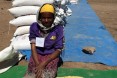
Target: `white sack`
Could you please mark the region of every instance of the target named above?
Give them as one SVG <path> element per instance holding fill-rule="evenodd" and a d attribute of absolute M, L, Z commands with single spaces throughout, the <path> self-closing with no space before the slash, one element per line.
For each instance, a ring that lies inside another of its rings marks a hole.
<path fill-rule="evenodd" d="M 54 0 L 15 0 L 12 2 L 12 6 L 16 7 L 17 6 L 35 6 L 33 5 L 37 6 L 40 6 L 46 3 L 50 3 L 53 4 L 54 2 Z"/>
<path fill-rule="evenodd" d="M 10 46 L 4 49 L 5 50 L 0 51 L 0 62 L 2 62 L 3 61 L 11 58 L 15 52 L 14 53 L 13 48 L 14 47 Z"/>
<path fill-rule="evenodd" d="M 29 25 L 29 26 L 34 22 L 36 22 L 36 15 L 30 15 L 26 16 L 22 16 L 17 18 L 10 21 L 9 23 L 15 26 L 22 26 Z M 56 25 L 62 21 L 62 17 L 57 17 L 57 15 L 54 22 Z"/>
<path fill-rule="evenodd" d="M 18 7 L 14 7 L 7 10 L 15 17 L 17 17 L 25 15 L 36 15 L 38 10 L 41 8 L 38 6 L 22 6 Z"/>
<path fill-rule="evenodd" d="M 30 26 L 21 26 L 23 27 L 18 27 L 15 32 L 14 35 L 15 36 L 27 34 L 29 34 Z"/>
<path fill-rule="evenodd" d="M 25 16 L 22 16 L 17 18 L 10 21 L 9 23 L 15 26 L 22 26 L 25 25 L 23 26 L 29 25 L 29 26 L 34 22 L 36 22 L 36 15 L 29 15 Z"/>
<path fill-rule="evenodd" d="M 16 50 L 27 50 L 31 49 L 30 45 L 29 36 L 28 38 L 29 34 L 24 34 L 26 35 L 18 36 L 13 38 L 11 44 L 9 45 L 12 45 L 15 51 Z"/>
<path fill-rule="evenodd" d="M 23 56 L 21 53 L 17 52 L 15 54 L 11 59 L 5 60 L 1 62 L 0 63 L 0 73 L 3 73 L 13 66 L 20 60 L 21 60 L 21 59 Z M 4 56 L 3 55 L 3 57 L 4 57 Z"/>

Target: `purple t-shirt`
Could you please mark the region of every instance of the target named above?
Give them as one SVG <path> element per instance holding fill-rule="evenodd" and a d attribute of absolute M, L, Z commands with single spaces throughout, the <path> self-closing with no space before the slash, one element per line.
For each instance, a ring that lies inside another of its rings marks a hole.
<path fill-rule="evenodd" d="M 57 25 L 59 26 L 55 26 L 48 34 L 45 38 L 44 47 L 36 47 L 37 53 L 42 54 L 46 55 L 44 54 L 50 54 L 54 52 L 55 52 L 56 49 L 62 49 L 63 47 L 63 39 L 64 35 L 63 34 L 63 26 Z M 35 43 L 36 39 L 36 37 L 42 37 L 40 32 L 40 28 L 38 22 L 37 24 L 36 22 L 32 24 L 30 28 L 30 32 L 29 39 L 31 43 Z"/>

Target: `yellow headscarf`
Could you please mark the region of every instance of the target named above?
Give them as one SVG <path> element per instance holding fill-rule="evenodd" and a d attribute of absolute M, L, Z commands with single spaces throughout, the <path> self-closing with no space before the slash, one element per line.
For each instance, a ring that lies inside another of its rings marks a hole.
<path fill-rule="evenodd" d="M 49 12 L 54 13 L 55 11 L 54 6 L 50 4 L 46 3 L 48 4 L 45 4 L 41 7 L 40 12 L 40 13 L 45 12 Z"/>

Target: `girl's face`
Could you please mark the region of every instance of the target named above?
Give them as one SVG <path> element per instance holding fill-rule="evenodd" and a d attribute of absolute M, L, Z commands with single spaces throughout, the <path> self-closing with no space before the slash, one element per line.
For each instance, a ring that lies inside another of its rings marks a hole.
<path fill-rule="evenodd" d="M 49 12 L 44 12 L 40 14 L 40 20 L 43 25 L 48 28 L 49 26 L 50 28 L 54 20 L 54 14 Z"/>

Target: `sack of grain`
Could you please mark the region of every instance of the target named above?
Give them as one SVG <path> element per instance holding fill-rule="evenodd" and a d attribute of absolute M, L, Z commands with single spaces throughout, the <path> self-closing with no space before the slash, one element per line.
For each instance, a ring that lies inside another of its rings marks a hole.
<path fill-rule="evenodd" d="M 50 3 L 53 4 L 54 2 L 54 0 L 14 0 L 12 3 L 13 8 L 14 7 L 21 6 L 40 6 L 46 3 Z"/>
<path fill-rule="evenodd" d="M 22 16 L 12 20 L 9 22 L 11 24 L 18 27 L 18 26 L 22 26 L 25 25 L 23 26 L 28 25 L 30 26 L 33 22 L 36 22 L 36 15 L 29 15 L 25 16 Z"/>
<path fill-rule="evenodd" d="M 14 50 L 30 50 L 31 49 L 30 45 L 29 36 L 28 38 L 29 34 L 25 34 L 25 35 L 18 36 L 13 38 L 11 44 L 9 45 L 13 46 Z"/>
<path fill-rule="evenodd" d="M 1 51 L 0 52 L 0 62 L 4 61 L 5 60 L 10 59 L 10 58 L 14 52 L 13 49 L 13 47 L 11 46 L 7 47 L 3 50 Z"/>
<path fill-rule="evenodd" d="M 15 17 L 17 17 L 27 15 L 36 15 L 38 10 L 41 8 L 38 6 L 22 6 L 18 7 L 14 7 L 7 10 Z"/>
<path fill-rule="evenodd" d="M 15 32 L 14 35 L 15 36 L 24 35 L 25 34 L 29 34 L 30 26 L 20 26 L 22 27 L 18 27 Z"/>

